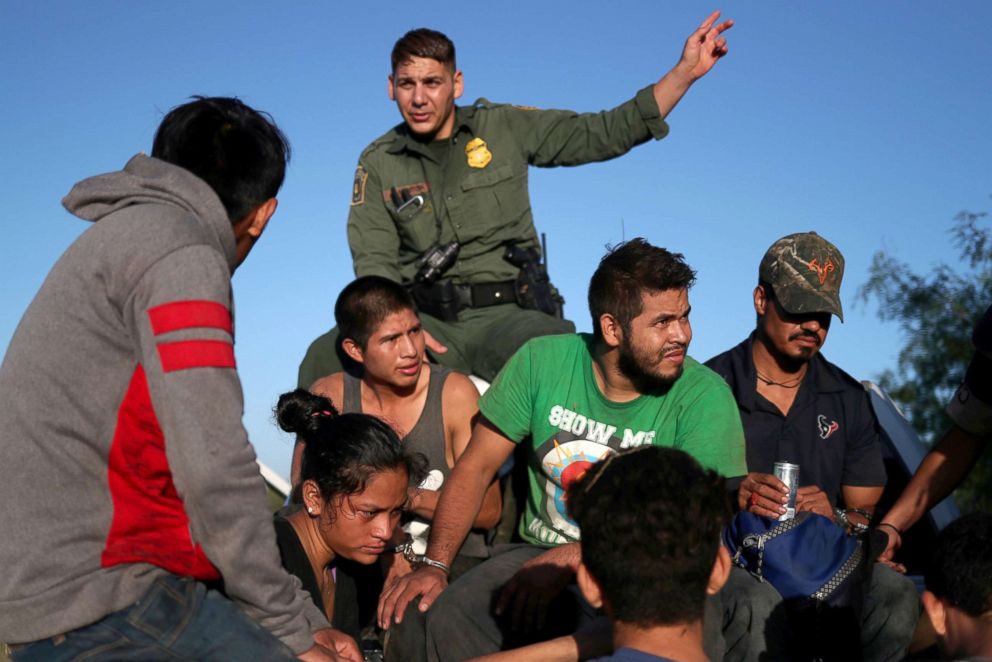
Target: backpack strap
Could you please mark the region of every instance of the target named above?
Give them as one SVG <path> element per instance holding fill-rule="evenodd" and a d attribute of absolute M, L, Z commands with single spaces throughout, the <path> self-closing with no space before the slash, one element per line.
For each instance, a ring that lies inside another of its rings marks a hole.
<path fill-rule="evenodd" d="M 858 569 L 864 557 L 864 553 L 863 544 L 859 541 L 853 552 L 844 563 L 841 567 L 820 589 L 813 593 L 810 597 L 821 601 L 825 600 L 852 574 Z"/>

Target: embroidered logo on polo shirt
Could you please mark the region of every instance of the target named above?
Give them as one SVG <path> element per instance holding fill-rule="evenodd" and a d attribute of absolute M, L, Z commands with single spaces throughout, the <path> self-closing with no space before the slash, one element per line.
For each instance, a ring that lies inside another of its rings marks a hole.
<path fill-rule="evenodd" d="M 828 438 L 839 429 L 839 424 L 835 421 L 828 422 L 827 416 L 820 414 L 817 419 L 817 425 L 820 437 L 824 440 Z"/>

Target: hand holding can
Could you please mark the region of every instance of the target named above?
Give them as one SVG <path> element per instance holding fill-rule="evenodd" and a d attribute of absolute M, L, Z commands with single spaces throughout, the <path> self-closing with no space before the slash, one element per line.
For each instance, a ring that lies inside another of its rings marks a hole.
<path fill-rule="evenodd" d="M 795 517 L 797 492 L 799 484 L 799 465 L 786 462 L 775 462 L 773 470 L 774 476 L 780 480 L 787 486 L 789 491 L 786 505 L 786 512 L 779 516 L 778 520 L 783 521 L 791 519 Z"/>

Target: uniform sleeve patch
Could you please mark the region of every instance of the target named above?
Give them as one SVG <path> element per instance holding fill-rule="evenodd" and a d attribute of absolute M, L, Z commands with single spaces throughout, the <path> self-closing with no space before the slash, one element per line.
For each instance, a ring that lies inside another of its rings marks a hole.
<path fill-rule="evenodd" d="M 365 200 L 365 193 L 368 174 L 363 166 L 359 164 L 356 169 L 355 174 L 352 193 L 352 198 L 351 205 L 354 206 L 363 204 Z"/>

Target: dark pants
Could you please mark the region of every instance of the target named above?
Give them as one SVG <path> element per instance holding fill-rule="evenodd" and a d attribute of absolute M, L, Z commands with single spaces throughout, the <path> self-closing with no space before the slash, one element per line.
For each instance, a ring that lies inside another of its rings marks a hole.
<path fill-rule="evenodd" d="M 484 308 L 463 310 L 458 321 L 445 322 L 424 313 L 420 315 L 424 328 L 449 349 L 446 353 L 431 354 L 432 358 L 441 364 L 463 373 L 476 375 L 490 382 L 510 357 L 529 339 L 546 335 L 575 333 L 574 323 L 556 318 L 535 310 L 524 309 L 514 304 L 504 304 Z M 309 388 L 316 379 L 343 370 L 343 361 L 337 346 L 339 338 L 336 327 L 315 340 L 310 346 L 299 368 L 298 383 L 299 388 Z"/>
<path fill-rule="evenodd" d="M 547 548 L 524 544 L 495 546 L 491 558 L 464 575 L 445 590 L 427 613 L 427 655 L 430 662 L 455 662 L 573 632 L 578 627 L 596 616 L 596 610 L 583 600 L 574 584 L 567 588 L 549 608 L 549 623 L 543 631 L 524 636 L 512 631 L 504 621 L 494 615 L 493 607 L 502 587 L 512 578 L 524 563 L 542 554 Z"/>
<path fill-rule="evenodd" d="M 14 662 L 38 661 L 53 662 L 86 659 L 131 661 L 136 660 L 295 660 L 289 648 L 253 621 L 228 599 L 191 578 L 169 575 L 158 579 L 139 601 L 126 609 L 112 613 L 95 623 L 54 638 L 38 641 L 14 651 L 12 658 Z"/>
<path fill-rule="evenodd" d="M 417 601 L 413 601 L 404 615 L 403 625 L 394 633 L 391 628 L 390 638 L 404 632 L 405 648 L 388 641 L 386 650 L 387 660 L 419 662 L 421 647 L 409 632 L 418 632 L 426 620 L 426 659 L 432 662 L 455 662 L 571 633 L 595 618 L 599 613 L 583 599 L 575 584 L 570 585 L 549 608 L 548 624 L 543 631 L 523 636 L 510 630 L 506 623 L 496 617 L 492 609 L 501 589 L 526 562 L 542 554 L 547 548 L 526 544 L 494 546 L 492 557 L 449 585 L 426 614 L 417 611 Z M 720 634 L 721 602 L 716 598 L 707 600 L 705 618 L 707 623 L 715 623 L 715 635 L 703 642 L 706 653 L 713 661 L 722 659 L 724 651 L 723 640 Z"/>
<path fill-rule="evenodd" d="M 797 643 L 790 640 L 789 618 L 781 596 L 766 582 L 760 582 L 742 569 L 734 567 L 727 583 L 719 594 L 724 615 L 722 635 L 726 648 L 725 660 L 732 661 L 789 660 L 791 647 Z M 883 565 L 876 563 L 866 592 L 860 626 L 860 654 L 867 662 L 880 662 L 903 659 L 916 627 L 919 614 L 919 601 L 915 586 L 911 580 Z M 711 622 L 704 632 L 704 637 L 709 639 L 721 636 L 716 623 Z"/>
<path fill-rule="evenodd" d="M 385 662 L 426 662 L 427 658 L 426 632 L 427 622 L 427 613 L 418 611 L 419 598 L 410 602 L 403 616 L 403 621 L 399 624 L 393 624 L 383 636 Z M 469 557 L 459 554 L 455 558 L 452 564 L 451 582 L 455 582 L 461 576 L 487 559 Z"/>

